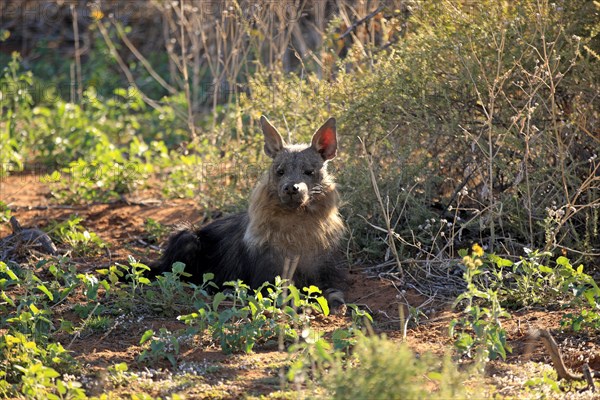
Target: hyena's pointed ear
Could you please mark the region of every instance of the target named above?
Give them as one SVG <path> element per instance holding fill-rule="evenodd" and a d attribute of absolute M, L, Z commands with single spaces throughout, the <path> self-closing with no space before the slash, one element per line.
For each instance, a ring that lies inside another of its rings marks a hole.
<path fill-rule="evenodd" d="M 284 148 L 284 143 L 283 139 L 275 127 L 274 128 L 264 115 L 260 117 L 260 121 L 265 140 L 264 147 L 264 151 L 269 157 L 274 158 L 278 152 Z"/>
<path fill-rule="evenodd" d="M 329 118 L 317 132 L 313 135 L 312 142 L 312 147 L 319 153 L 320 153 L 324 160 L 328 160 L 332 159 L 336 156 L 337 146 L 336 121 L 335 118 Z"/>

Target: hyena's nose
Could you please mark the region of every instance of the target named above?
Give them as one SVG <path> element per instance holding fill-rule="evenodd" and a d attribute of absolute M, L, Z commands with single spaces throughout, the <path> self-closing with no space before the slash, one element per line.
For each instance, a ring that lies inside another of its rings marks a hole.
<path fill-rule="evenodd" d="M 300 188 L 301 187 L 297 184 L 287 183 L 289 184 L 285 184 L 283 188 L 284 193 L 288 195 L 294 195 L 298 193 Z"/>

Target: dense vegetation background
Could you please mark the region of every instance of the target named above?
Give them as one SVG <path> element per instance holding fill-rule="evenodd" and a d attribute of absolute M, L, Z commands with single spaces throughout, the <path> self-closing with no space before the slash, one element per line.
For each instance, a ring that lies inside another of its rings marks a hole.
<path fill-rule="evenodd" d="M 459 251 L 479 242 L 485 251 L 515 261 L 535 248 L 537 260 L 560 271 L 565 265 L 564 255 L 592 276 L 600 273 L 600 163 L 599 159 L 600 3 L 586 0 L 462 1 L 362 1 L 358 0 L 256 1 L 56 1 L 6 1 L 0 3 L 0 176 L 35 172 L 51 184 L 54 201 L 65 205 L 122 200 L 150 188 L 165 198 L 193 198 L 207 214 L 245 209 L 247 197 L 266 161 L 257 119 L 264 114 L 293 141 L 305 141 L 328 116 L 337 117 L 341 151 L 332 164 L 344 201 L 342 212 L 349 228 L 346 252 L 351 268 L 373 267 L 410 280 L 427 293 L 439 290 L 439 280 L 455 279 Z M 10 214 L 0 198 L 0 216 L 6 223 Z"/>
<path fill-rule="evenodd" d="M 60 171 L 86 183 L 80 186 L 67 185 L 56 194 L 75 203 L 116 197 L 147 183 L 150 176 L 161 175 L 164 195 L 197 197 L 207 209 L 242 206 L 263 159 L 256 121 L 264 113 L 294 140 L 306 140 L 318 123 L 330 115 L 338 117 L 343 151 L 335 166 L 346 204 L 343 210 L 351 229 L 349 250 L 355 262 L 379 260 L 391 244 L 403 258 L 443 258 L 456 256 L 456 248 L 476 241 L 503 252 L 517 255 L 523 246 L 561 251 L 588 262 L 598 251 L 598 35 L 597 3 L 588 1 L 548 2 L 355 2 L 309 1 L 297 6 L 284 2 L 154 2 L 58 3 L 33 1 L 3 3 L 2 151 L 3 173 L 34 168 Z M 372 185 L 378 184 L 379 202 Z"/>

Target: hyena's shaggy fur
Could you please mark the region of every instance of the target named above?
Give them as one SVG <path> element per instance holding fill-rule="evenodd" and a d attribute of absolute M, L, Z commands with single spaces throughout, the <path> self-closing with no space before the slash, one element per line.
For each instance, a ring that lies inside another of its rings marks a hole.
<path fill-rule="evenodd" d="M 172 236 L 160 261 L 156 272 L 170 271 L 173 262 L 180 261 L 186 264 L 186 272 L 192 274 L 191 281 L 201 281 L 204 273 L 210 272 L 214 274 L 214 282 L 219 285 L 227 281 L 241 279 L 254 289 L 282 274 L 286 259 L 299 259 L 293 279 L 294 283 L 299 286 L 314 284 L 335 294 L 333 299 L 344 302 L 340 292 L 344 284 L 343 274 L 336 268 L 334 258 L 345 229 L 338 212 L 339 198 L 333 179 L 327 172 L 327 161 L 335 157 L 337 146 L 335 119 L 331 118 L 315 133 L 310 145 L 286 145 L 281 136 L 266 118 L 262 116 L 261 123 L 265 139 L 264 152 L 273 159 L 272 165 L 259 182 L 251 195 L 249 210 L 244 213 L 229 216 L 215 221 L 199 229 L 189 226 L 183 227 Z"/>

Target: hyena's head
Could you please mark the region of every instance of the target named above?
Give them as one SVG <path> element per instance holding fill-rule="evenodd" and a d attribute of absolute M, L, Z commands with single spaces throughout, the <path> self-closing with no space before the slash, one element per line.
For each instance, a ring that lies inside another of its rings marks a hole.
<path fill-rule="evenodd" d="M 314 133 L 310 145 L 286 145 L 281 135 L 270 123 L 266 117 L 262 116 L 260 120 L 265 141 L 264 146 L 265 153 L 273 159 L 269 172 L 269 183 L 270 189 L 279 199 L 281 205 L 286 208 L 292 208 L 309 207 L 313 201 L 317 201 L 330 191 L 334 189 L 333 180 L 328 174 L 326 168 L 327 161 L 335 157 L 337 149 L 336 122 L 334 118 L 330 118 Z"/>

